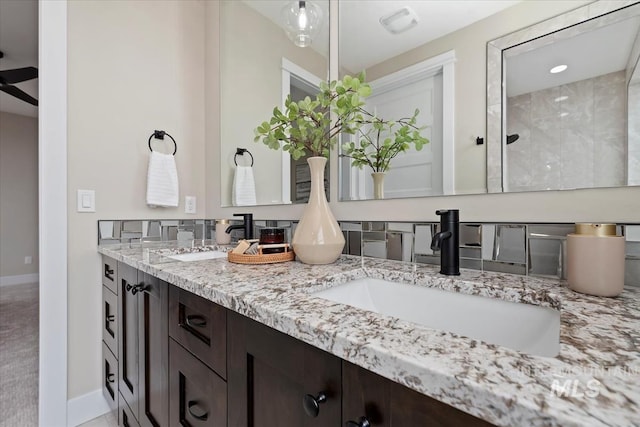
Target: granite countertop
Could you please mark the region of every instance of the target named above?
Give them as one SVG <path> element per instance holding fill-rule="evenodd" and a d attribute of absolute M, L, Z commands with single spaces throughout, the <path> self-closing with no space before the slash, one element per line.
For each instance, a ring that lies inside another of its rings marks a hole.
<path fill-rule="evenodd" d="M 190 250 L 133 247 L 101 246 L 99 252 L 150 274 L 411 388 L 497 425 L 558 426 L 640 426 L 640 288 L 626 288 L 618 298 L 598 298 L 572 292 L 563 281 L 463 269 L 458 277 L 441 276 L 434 266 L 343 255 L 334 265 L 313 266 L 295 262 L 266 265 L 238 265 L 221 259 L 187 262 L 173 261 L 161 255 L 170 252 L 184 252 Z M 506 348 L 314 297 L 309 293 L 365 276 L 374 277 L 517 302 L 544 306 L 560 310 L 560 353 L 554 357 L 533 356 Z"/>

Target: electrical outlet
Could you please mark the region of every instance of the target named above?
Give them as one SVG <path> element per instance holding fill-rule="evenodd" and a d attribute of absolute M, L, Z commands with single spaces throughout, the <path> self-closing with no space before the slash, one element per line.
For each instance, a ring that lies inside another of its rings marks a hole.
<path fill-rule="evenodd" d="M 24 264 L 32 264 L 33 260 L 32 261 L 32 256 L 25 256 L 24 260 Z"/>
<path fill-rule="evenodd" d="M 196 206 L 196 197 L 194 196 L 185 196 L 185 213 L 190 214 L 196 214 L 197 209 Z"/>

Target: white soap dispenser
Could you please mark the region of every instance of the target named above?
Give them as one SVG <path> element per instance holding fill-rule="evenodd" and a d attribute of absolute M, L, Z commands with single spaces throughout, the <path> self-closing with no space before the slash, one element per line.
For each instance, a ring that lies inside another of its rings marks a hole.
<path fill-rule="evenodd" d="M 578 292 L 598 296 L 613 297 L 618 295 L 623 291 L 624 283 L 625 253 L 625 237 L 616 235 L 616 224 L 576 223 L 576 233 L 567 235 L 567 277 L 569 288 Z"/>

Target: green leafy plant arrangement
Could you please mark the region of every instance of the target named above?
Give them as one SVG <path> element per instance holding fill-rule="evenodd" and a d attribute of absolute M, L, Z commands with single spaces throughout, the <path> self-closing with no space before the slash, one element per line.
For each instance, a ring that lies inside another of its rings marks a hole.
<path fill-rule="evenodd" d="M 352 165 L 361 169 L 365 166 L 369 166 L 375 172 L 386 172 L 389 168 L 391 160 L 399 154 L 408 150 L 413 143 L 417 151 L 430 141 L 419 133 L 425 128 L 416 127 L 416 123 L 419 112 L 417 108 L 411 117 L 399 119 L 395 121 L 387 121 L 372 115 L 365 111 L 363 124 L 370 125 L 366 131 L 361 131 L 359 145 L 351 141 L 342 145 L 344 156 L 352 159 Z"/>
<path fill-rule="evenodd" d="M 296 102 L 287 97 L 283 111 L 275 107 L 271 118 L 256 128 L 254 142 L 261 141 L 270 148 L 277 150 L 281 148 L 289 152 L 295 160 L 306 155 L 328 157 L 330 149 L 335 145 L 336 138 L 340 133 L 355 134 L 365 121 L 365 111 L 361 108 L 364 104 L 363 99 L 371 95 L 371 88 L 365 81 L 365 75 L 362 73 L 354 77 L 346 75 L 342 80 L 321 83 L 319 92 L 313 100 L 309 97 Z M 331 112 L 336 116 L 332 124 Z"/>

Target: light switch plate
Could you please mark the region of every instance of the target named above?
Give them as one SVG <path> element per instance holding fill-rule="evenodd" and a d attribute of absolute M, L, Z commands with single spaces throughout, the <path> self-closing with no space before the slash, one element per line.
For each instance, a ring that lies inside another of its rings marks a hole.
<path fill-rule="evenodd" d="M 77 212 L 95 212 L 95 190 L 77 190 Z"/>

